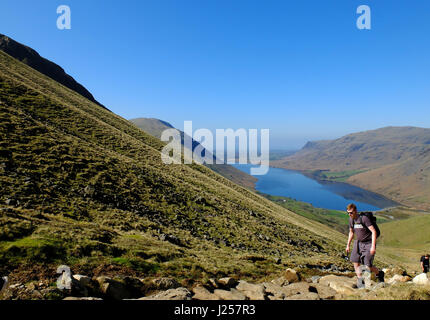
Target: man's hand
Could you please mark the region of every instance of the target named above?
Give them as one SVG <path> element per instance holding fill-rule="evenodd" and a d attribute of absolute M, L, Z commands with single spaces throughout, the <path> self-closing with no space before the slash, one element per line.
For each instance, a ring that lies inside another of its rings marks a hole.
<path fill-rule="evenodd" d="M 350 252 L 350 247 L 348 244 L 345 250 L 348 255 Z"/>
<path fill-rule="evenodd" d="M 376 251 L 376 248 L 374 247 L 372 247 L 370 251 L 371 256 L 372 255 L 375 255 Z"/>

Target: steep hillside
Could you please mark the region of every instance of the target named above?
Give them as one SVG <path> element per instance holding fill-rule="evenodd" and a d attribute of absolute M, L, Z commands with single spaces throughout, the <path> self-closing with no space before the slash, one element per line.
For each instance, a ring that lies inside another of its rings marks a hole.
<path fill-rule="evenodd" d="M 39 264 L 57 265 L 64 263 L 90 274 L 96 269 L 101 273 L 106 269 L 117 267 L 143 277 L 168 274 L 184 278 L 199 278 L 212 274 L 237 274 L 256 278 L 284 269 L 286 265 L 323 265 L 334 264 L 344 269 L 351 266 L 341 258 L 345 240 L 343 235 L 323 225 L 295 214 L 250 191 L 235 184 L 201 165 L 166 165 L 161 162 L 160 151 L 164 144 L 125 120 L 4 53 L 0 51 L 0 201 L 3 205 L 0 211 L 0 273 L 7 273 L 17 268 L 32 268 Z"/>
<path fill-rule="evenodd" d="M 235 183 L 247 188 L 251 189 L 255 189 L 256 178 L 241 171 L 228 164 L 207 164 L 206 166 L 219 174 Z M 157 119 L 153 118 L 138 118 L 129 120 L 141 129 L 153 136 L 160 139 L 161 135 L 164 130 L 174 128 L 170 123 Z M 193 142 L 193 150 L 200 144 L 196 141 L 192 140 Z M 182 144 L 184 144 L 184 132 L 180 131 L 181 135 Z M 209 152 L 206 149 L 205 152 Z"/>
<path fill-rule="evenodd" d="M 75 81 L 75 79 L 66 73 L 63 68 L 52 62 L 42 57 L 34 50 L 4 35 L 0 34 L 0 50 L 28 65 L 34 69 L 58 82 L 101 106 L 103 106 L 95 100 L 92 94 L 83 86 L 79 83 Z"/>
<path fill-rule="evenodd" d="M 305 171 L 317 178 L 331 180 L 344 181 L 381 194 L 391 199 L 410 206 L 430 210 L 430 129 L 411 127 L 387 127 L 381 129 L 351 134 L 335 140 L 310 142 L 301 150 L 293 155 L 271 163 L 272 165 L 285 168 Z"/>

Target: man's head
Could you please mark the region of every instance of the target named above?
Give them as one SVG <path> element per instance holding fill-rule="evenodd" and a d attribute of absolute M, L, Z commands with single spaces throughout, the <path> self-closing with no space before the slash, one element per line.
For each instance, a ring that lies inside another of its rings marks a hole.
<path fill-rule="evenodd" d="M 351 217 L 355 219 L 357 215 L 357 208 L 355 204 L 352 203 L 347 206 L 347 212 L 349 215 Z"/>

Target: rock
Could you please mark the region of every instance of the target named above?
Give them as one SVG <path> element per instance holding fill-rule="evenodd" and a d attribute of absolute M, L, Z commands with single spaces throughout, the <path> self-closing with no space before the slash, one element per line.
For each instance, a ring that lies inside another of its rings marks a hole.
<path fill-rule="evenodd" d="M 337 293 L 339 293 L 343 295 L 351 295 L 356 294 L 355 290 L 351 287 L 345 284 L 343 284 L 339 282 L 332 282 L 331 284 L 330 282 L 330 287 L 334 289 Z"/>
<path fill-rule="evenodd" d="M 305 293 L 293 295 L 285 298 L 284 300 L 320 300 L 320 298 L 318 294 L 313 292 L 307 292 L 309 293 Z"/>
<path fill-rule="evenodd" d="M 288 280 L 287 280 L 283 277 L 282 277 L 275 279 L 271 280 L 271 283 L 276 284 L 274 285 L 285 286 L 289 284 Z"/>
<path fill-rule="evenodd" d="M 321 278 L 321 276 L 312 276 L 311 278 L 311 282 L 314 283 L 318 283 Z"/>
<path fill-rule="evenodd" d="M 211 288 L 215 289 L 218 289 L 220 286 L 217 280 L 213 278 L 211 278 L 208 280 L 208 284 Z"/>
<path fill-rule="evenodd" d="M 396 275 L 398 275 L 402 276 L 406 275 L 406 271 L 403 269 L 399 267 L 393 267 L 395 268 L 391 268 L 383 269 L 386 278 L 391 278 Z"/>
<path fill-rule="evenodd" d="M 301 294 L 305 294 L 310 292 L 310 286 L 308 283 L 304 282 L 298 282 L 289 285 L 282 288 L 282 293 L 286 296 L 284 297 L 289 297 L 295 295 Z"/>
<path fill-rule="evenodd" d="M 237 284 L 237 280 L 234 279 L 230 277 L 225 277 L 218 280 L 218 284 L 220 284 L 222 286 L 230 288 L 235 286 Z"/>
<path fill-rule="evenodd" d="M 328 286 L 317 283 L 311 285 L 311 288 L 314 288 L 318 294 L 321 299 L 333 299 L 335 296 L 337 292 L 337 291 L 332 288 Z"/>
<path fill-rule="evenodd" d="M 192 298 L 196 300 L 220 300 L 220 297 L 214 294 L 210 293 L 211 292 L 201 285 L 198 285 L 192 289 L 194 295 Z"/>
<path fill-rule="evenodd" d="M 422 273 L 417 276 L 412 279 L 414 280 L 412 280 L 414 284 L 423 285 L 430 285 L 430 280 L 427 275 L 426 273 Z"/>
<path fill-rule="evenodd" d="M 192 296 L 191 292 L 187 289 L 182 287 L 180 287 L 175 289 L 171 289 L 146 297 L 140 298 L 137 300 L 191 300 L 191 296 Z"/>
<path fill-rule="evenodd" d="M 412 280 L 412 278 L 408 276 L 403 276 L 396 274 L 391 278 L 386 281 L 388 284 L 392 284 L 401 282 L 402 283 L 407 282 Z"/>
<path fill-rule="evenodd" d="M 236 285 L 236 289 L 240 291 L 247 297 L 251 300 L 264 300 L 265 298 L 265 292 L 264 285 L 260 284 L 252 284 L 241 280 L 237 286 Z"/>
<path fill-rule="evenodd" d="M 82 275 L 76 274 L 72 276 L 79 284 L 85 287 L 91 286 L 92 281 L 90 277 Z"/>
<path fill-rule="evenodd" d="M 388 284 L 384 282 L 380 282 L 382 283 L 379 283 L 373 286 L 372 289 L 373 290 L 378 290 L 384 288 L 385 288 L 389 285 Z"/>
<path fill-rule="evenodd" d="M 12 199 L 7 199 L 5 202 L 6 205 L 12 205 L 10 206 L 15 205 L 16 205 L 16 200 Z"/>
<path fill-rule="evenodd" d="M 78 300 L 103 300 L 103 299 L 95 297 L 67 297 L 62 300 L 71 300 L 69 301 Z"/>
<path fill-rule="evenodd" d="M 283 296 L 282 287 L 276 284 L 270 282 L 264 282 L 263 285 L 266 293 L 276 297 L 279 296 Z"/>
<path fill-rule="evenodd" d="M 293 269 L 288 268 L 285 272 L 284 274 L 284 278 L 290 283 L 298 282 L 300 281 L 300 277 L 298 273 Z"/>
<path fill-rule="evenodd" d="M 241 292 L 236 289 L 233 288 L 229 290 L 230 291 L 220 289 L 216 289 L 214 290 L 214 294 L 223 300 L 246 300 L 246 296 Z"/>
<path fill-rule="evenodd" d="M 175 279 L 164 277 L 160 278 L 158 278 L 153 280 L 152 282 L 156 287 L 159 290 L 163 290 L 174 289 L 180 287 L 180 285 Z"/>
<path fill-rule="evenodd" d="M 102 294 L 109 298 L 117 300 L 127 299 L 132 297 L 132 294 L 124 284 L 120 282 L 104 276 L 100 276 L 102 277 L 97 277 L 96 280 L 98 283 Z"/>
<path fill-rule="evenodd" d="M 356 278 L 350 278 L 345 276 L 341 276 L 329 275 L 323 277 L 319 280 L 319 284 L 328 286 L 335 290 L 339 293 L 341 294 L 348 295 L 355 294 L 354 286 L 356 286 Z"/>

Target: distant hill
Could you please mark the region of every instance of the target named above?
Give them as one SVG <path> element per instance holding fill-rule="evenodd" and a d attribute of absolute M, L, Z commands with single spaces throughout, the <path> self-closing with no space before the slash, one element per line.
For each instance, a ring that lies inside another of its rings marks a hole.
<path fill-rule="evenodd" d="M 61 84 L 85 97 L 91 101 L 101 106 L 105 107 L 95 100 L 92 94 L 83 86 L 79 83 L 75 81 L 75 79 L 66 73 L 63 68 L 52 62 L 40 56 L 35 50 L 16 41 L 4 35 L 0 34 L 0 50 L 20 61 L 24 63 L 43 74 L 51 78 Z"/>
<path fill-rule="evenodd" d="M 304 171 L 321 179 L 344 181 L 381 194 L 391 199 L 413 207 L 424 209 L 430 209 L 430 129 L 413 127 L 386 127 L 380 129 L 350 134 L 335 140 L 308 142 L 301 150 L 294 154 L 277 161 L 272 161 L 270 165 L 291 169 Z"/>
<path fill-rule="evenodd" d="M 241 171 L 228 164 L 213 164 L 206 164 L 207 167 L 220 174 L 226 178 L 240 185 L 250 189 L 255 189 L 256 178 Z M 130 121 L 143 130 L 148 133 L 155 137 L 160 139 L 163 131 L 167 129 L 174 128 L 170 123 L 158 119 L 152 118 L 137 118 L 135 119 L 131 119 Z M 181 134 L 182 144 L 184 143 L 184 132 L 179 130 Z M 193 150 L 200 144 L 193 140 Z"/>
<path fill-rule="evenodd" d="M 341 256 L 346 239 L 343 235 L 324 225 L 302 217 L 242 187 L 201 165 L 165 165 L 161 160 L 162 142 L 127 121 L 7 54 L 0 51 L 0 219 L 0 274 L 16 274 L 15 270 L 28 274 L 38 265 L 43 270 L 65 264 L 90 276 L 114 270 L 115 274 L 134 275 L 144 278 L 172 276 L 182 281 L 229 275 L 244 278 L 263 278 L 272 273 L 281 273 L 288 266 L 294 267 L 337 266 L 343 269 L 352 267 Z"/>

